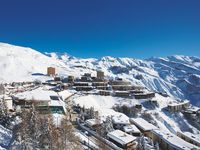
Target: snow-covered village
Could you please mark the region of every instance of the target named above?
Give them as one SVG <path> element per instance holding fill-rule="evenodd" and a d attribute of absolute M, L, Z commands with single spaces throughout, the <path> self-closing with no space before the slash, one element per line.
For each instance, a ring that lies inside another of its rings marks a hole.
<path fill-rule="evenodd" d="M 0 150 L 200 150 L 200 8 L 200 0 L 0 0 Z"/>
<path fill-rule="evenodd" d="M 152 65 L 152 61 L 144 61 L 126 58 L 117 58 L 105 57 L 100 60 L 92 59 L 82 59 L 64 55 L 60 56 L 56 53 L 48 54 L 42 54 L 32 49 L 0 43 L 1 72 L 1 78 L 2 82 L 0 88 L 0 105 L 1 109 L 0 114 L 0 149 L 90 149 L 94 150 L 105 149 L 111 149 L 118 150 L 123 149 L 154 150 L 195 150 L 200 149 L 200 109 L 199 104 L 194 103 L 186 99 L 182 99 L 178 94 L 179 90 L 174 89 L 174 96 L 170 91 L 173 87 L 172 83 L 166 82 L 167 86 L 162 90 L 158 90 L 163 83 L 159 83 L 163 80 L 158 74 L 155 78 L 157 72 L 146 64 Z M 162 58 L 163 64 L 172 60 L 189 62 L 194 58 L 185 56 L 173 56 L 166 59 Z M 127 73 L 123 65 L 131 65 L 133 69 Z M 134 69 L 134 63 L 140 63 L 141 68 Z M 183 67 L 183 63 L 176 63 L 176 67 Z M 179 75 L 186 72 L 179 69 Z M 21 60 L 21 54 L 25 57 Z M 16 70 L 11 74 L 10 70 Z M 153 82 L 157 79 L 159 82 Z M 11 61 L 15 61 L 14 65 Z M 20 74 L 18 72 L 20 66 Z M 197 68 L 199 63 L 196 63 Z M 196 68 L 199 74 L 200 71 Z"/>

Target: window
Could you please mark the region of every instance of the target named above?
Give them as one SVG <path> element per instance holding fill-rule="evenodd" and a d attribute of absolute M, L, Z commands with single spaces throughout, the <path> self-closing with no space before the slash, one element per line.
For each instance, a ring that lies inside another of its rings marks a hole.
<path fill-rule="evenodd" d="M 51 106 L 50 109 L 52 113 L 64 114 L 64 110 L 62 106 Z"/>

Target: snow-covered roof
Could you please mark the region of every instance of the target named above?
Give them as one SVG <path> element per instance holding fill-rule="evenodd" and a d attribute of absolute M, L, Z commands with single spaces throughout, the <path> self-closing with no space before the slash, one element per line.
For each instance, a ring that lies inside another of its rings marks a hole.
<path fill-rule="evenodd" d="M 115 130 L 113 131 L 108 133 L 107 136 L 117 142 L 122 145 L 125 145 L 136 140 L 136 137 L 135 137 L 124 132 L 120 130 Z"/>
<path fill-rule="evenodd" d="M 116 115 L 112 117 L 112 120 L 114 124 L 122 124 L 126 125 L 130 124 L 129 119 L 127 116 L 123 115 Z"/>
<path fill-rule="evenodd" d="M 12 97 L 8 95 L 2 95 L 2 98 L 5 100 L 12 100 Z"/>
<path fill-rule="evenodd" d="M 140 95 L 144 96 L 152 94 L 154 94 L 154 92 L 145 92 L 144 90 L 144 93 L 136 93 L 133 95 Z"/>
<path fill-rule="evenodd" d="M 186 101 L 181 102 L 175 101 L 168 104 L 168 106 L 177 106 L 184 105 L 189 103 L 190 102 L 186 100 Z"/>
<path fill-rule="evenodd" d="M 181 150 L 187 150 L 196 149 L 196 150 L 200 148 L 196 146 L 187 142 L 175 135 L 171 133 L 158 130 L 153 130 L 152 132 L 162 139 L 164 141 L 176 149 Z"/>
<path fill-rule="evenodd" d="M 14 89 L 16 88 L 10 85 L 8 85 L 4 88 L 9 89 Z"/>
<path fill-rule="evenodd" d="M 64 107 L 65 105 L 65 103 L 63 101 L 59 100 L 51 100 L 48 105 L 51 106 L 60 106 Z"/>
<path fill-rule="evenodd" d="M 186 111 L 191 112 L 195 112 L 200 111 L 200 108 L 195 106 L 193 106 L 189 108 L 185 111 L 188 112 Z"/>
<path fill-rule="evenodd" d="M 127 91 L 115 91 L 115 93 L 124 93 L 127 94 L 125 93 L 129 94 L 131 92 Z"/>
<path fill-rule="evenodd" d="M 195 141 L 195 142 L 200 144 L 200 134 L 196 135 L 193 134 L 189 132 L 178 132 L 181 134 Z"/>
<path fill-rule="evenodd" d="M 92 126 L 97 125 L 103 122 L 101 120 L 93 119 L 89 119 L 85 121 L 86 124 L 92 127 Z"/>
<path fill-rule="evenodd" d="M 72 87 L 79 88 L 93 88 L 93 86 L 74 86 Z"/>
<path fill-rule="evenodd" d="M 95 82 L 91 82 L 94 83 L 108 83 L 108 81 L 93 81 Z"/>
<path fill-rule="evenodd" d="M 89 108 L 94 107 L 94 109 L 99 111 L 103 109 L 104 108 L 112 108 L 115 104 L 117 101 L 117 99 L 113 97 L 109 96 L 105 96 L 93 95 L 87 95 L 83 96 L 78 96 L 77 98 L 73 99 L 73 100 L 75 104 L 79 104 L 82 107 Z"/>
<path fill-rule="evenodd" d="M 118 85 L 112 85 L 112 87 L 133 87 L 133 85 L 120 84 Z"/>
<path fill-rule="evenodd" d="M 132 125 L 127 125 L 123 127 L 123 129 L 124 131 L 130 133 L 128 132 L 135 133 L 140 133 L 140 131 L 135 125 L 131 124 Z"/>
<path fill-rule="evenodd" d="M 58 94 L 56 92 L 49 90 L 45 90 L 42 88 L 38 88 L 30 91 L 26 91 L 21 93 L 16 94 L 15 97 L 19 99 L 28 100 L 34 100 L 47 101 L 51 101 L 52 99 L 52 97 L 58 97 Z"/>
<path fill-rule="evenodd" d="M 131 118 L 130 121 L 134 123 L 136 126 L 140 128 L 144 131 L 150 131 L 155 129 L 159 129 L 157 127 L 143 119 L 144 118 Z"/>
<path fill-rule="evenodd" d="M 58 93 L 62 98 L 64 100 L 69 97 L 73 94 L 73 91 L 67 90 L 63 90 L 65 91 L 62 91 Z"/>

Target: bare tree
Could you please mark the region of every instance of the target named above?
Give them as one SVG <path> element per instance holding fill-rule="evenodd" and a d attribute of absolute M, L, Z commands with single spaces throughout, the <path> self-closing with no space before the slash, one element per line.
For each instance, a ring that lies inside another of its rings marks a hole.
<path fill-rule="evenodd" d="M 79 143 L 79 138 L 75 136 L 75 133 L 73 125 L 71 124 L 67 118 L 68 117 L 64 117 L 61 121 L 61 122 L 58 126 L 54 124 L 53 117 L 51 116 L 49 116 L 47 123 L 48 124 L 44 126 L 48 126 L 48 128 L 42 130 L 46 132 L 44 132 L 41 134 L 40 145 L 42 145 L 46 144 L 46 147 L 51 150 L 71 150 L 75 149 L 77 150 L 81 149 L 81 147 Z M 45 123 L 44 121 L 43 124 Z"/>
<path fill-rule="evenodd" d="M 106 136 L 106 132 L 105 128 L 101 125 L 99 126 L 97 126 L 96 129 L 97 136 L 100 136 L 98 137 L 102 138 Z M 95 141 L 96 144 L 100 150 L 110 150 L 110 148 L 103 142 L 101 140 L 97 138 Z"/>
<path fill-rule="evenodd" d="M 24 150 L 33 149 L 33 142 L 30 136 L 31 134 L 30 126 L 30 122 L 31 114 L 28 112 L 29 111 L 24 109 L 22 112 L 21 116 L 21 120 L 22 119 L 20 124 L 19 124 L 17 129 L 15 130 L 16 134 L 16 142 L 19 143 L 20 149 Z"/>
<path fill-rule="evenodd" d="M 156 126 L 158 126 L 157 123 L 152 116 L 152 114 L 148 113 L 150 112 L 144 111 L 145 112 L 141 113 L 141 117 L 147 121 L 151 123 Z"/>
<path fill-rule="evenodd" d="M 49 123 L 48 121 L 48 117 L 45 117 L 39 114 L 36 110 L 36 106 L 35 105 L 31 105 L 33 106 L 29 109 L 23 109 L 20 115 L 21 121 L 15 128 L 14 132 L 13 134 L 15 135 L 15 139 L 12 144 L 12 148 L 10 149 L 16 149 L 18 147 L 17 149 L 27 150 L 26 149 L 30 150 L 34 149 L 39 149 L 44 148 L 45 144 L 47 145 L 48 146 L 50 144 L 48 135 L 49 132 L 48 127 Z M 47 143 L 43 142 L 47 139 L 48 139 L 46 142 Z"/>
<path fill-rule="evenodd" d="M 95 114 L 94 107 L 91 107 L 89 111 L 89 116 L 92 120 L 93 119 L 95 118 Z"/>
<path fill-rule="evenodd" d="M 95 121 L 96 119 L 98 123 L 97 122 L 98 126 L 94 129 L 96 129 L 97 136 L 101 138 L 102 138 L 106 137 L 107 133 L 112 131 L 114 130 L 113 127 L 112 121 L 110 117 L 107 117 L 105 121 L 106 122 L 101 123 L 100 116 L 99 118 L 98 112 L 95 117 Z M 104 150 L 109 150 L 110 148 L 103 142 L 99 139 L 97 137 L 96 142 L 96 143 L 99 148 L 99 149 Z"/>
<path fill-rule="evenodd" d="M 79 143 L 79 139 L 75 136 L 74 129 L 72 125 L 67 119 L 68 118 L 63 118 L 63 119 L 59 125 L 55 124 L 54 117 L 50 114 L 41 114 L 36 110 L 37 106 L 33 104 L 31 108 L 29 109 L 23 109 L 21 115 L 20 114 L 21 120 L 21 122 L 17 127 L 15 131 L 15 135 L 16 139 L 13 143 L 11 149 L 30 150 L 37 150 L 41 149 L 45 150 L 68 150 L 77 149 L 77 150 L 81 149 L 81 147 Z"/>
<path fill-rule="evenodd" d="M 130 117 L 136 117 L 138 114 L 140 110 L 135 107 L 136 106 L 130 106 L 132 107 L 125 105 L 121 105 L 123 106 L 117 105 L 112 108 L 115 110 L 115 111 L 123 113 Z"/>

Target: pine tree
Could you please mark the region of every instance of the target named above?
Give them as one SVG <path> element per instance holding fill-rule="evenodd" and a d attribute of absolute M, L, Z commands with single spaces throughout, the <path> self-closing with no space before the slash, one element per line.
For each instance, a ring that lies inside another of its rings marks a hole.
<path fill-rule="evenodd" d="M 16 133 L 17 137 L 17 141 L 19 142 L 21 149 L 26 150 L 32 150 L 33 148 L 33 143 L 32 139 L 30 135 L 31 135 L 30 125 L 30 121 L 31 115 L 28 111 L 29 110 L 24 110 L 26 109 L 22 110 L 21 118 L 22 120 L 20 124 L 18 125 L 18 129 L 16 130 L 17 134 Z"/>
<path fill-rule="evenodd" d="M 7 107 L 4 99 L 5 98 L 1 99 L 0 100 L 0 124 L 4 126 L 4 127 L 8 127 L 10 123 L 11 118 L 10 117 L 8 113 Z"/>
<path fill-rule="evenodd" d="M 0 95 L 6 94 L 5 93 L 5 88 L 3 84 L 0 84 Z"/>

